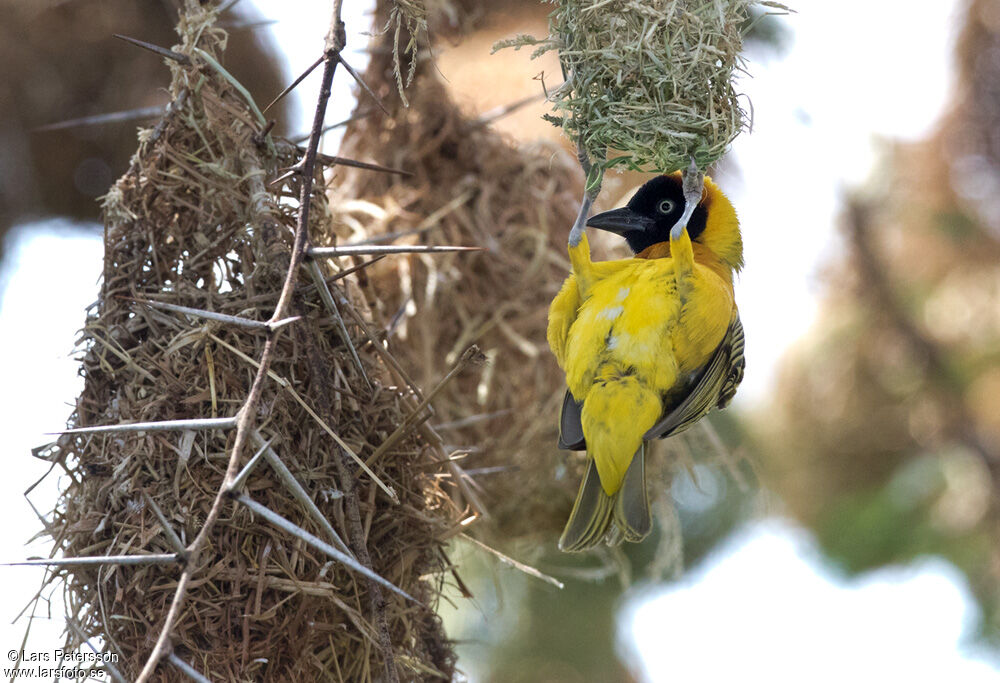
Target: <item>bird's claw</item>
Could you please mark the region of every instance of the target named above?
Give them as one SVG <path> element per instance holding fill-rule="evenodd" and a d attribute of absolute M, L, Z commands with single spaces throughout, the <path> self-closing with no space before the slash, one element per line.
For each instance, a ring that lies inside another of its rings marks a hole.
<path fill-rule="evenodd" d="M 690 166 L 682 171 L 682 188 L 685 201 L 685 208 L 683 214 L 671 230 L 671 240 L 676 240 L 680 238 L 696 208 L 701 200 L 704 188 L 704 174 L 698 168 L 692 155 Z"/>

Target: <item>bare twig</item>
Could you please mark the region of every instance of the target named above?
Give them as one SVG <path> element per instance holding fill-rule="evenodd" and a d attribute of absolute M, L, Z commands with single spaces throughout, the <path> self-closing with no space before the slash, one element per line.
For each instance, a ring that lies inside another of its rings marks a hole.
<path fill-rule="evenodd" d="M 422 235 L 430 230 L 435 226 L 428 226 L 401 231 L 381 233 L 371 235 L 362 239 L 350 241 L 339 246 L 356 246 L 380 244 L 394 241 L 403 237 Z"/>
<path fill-rule="evenodd" d="M 325 280 L 328 285 L 333 283 L 367 267 L 385 258 L 385 255 L 381 255 L 341 271 Z M 310 285 L 310 287 L 315 287 L 315 285 Z"/>
<path fill-rule="evenodd" d="M 356 160 L 332 155 L 321 154 L 317 156 L 317 161 L 329 166 L 338 165 L 391 174 L 400 175 L 406 177 L 411 177 L 413 173 L 405 170 L 388 167 L 382 165 L 369 162 L 364 162 Z"/>
<path fill-rule="evenodd" d="M 294 497 L 300 502 L 317 524 L 329 535 L 331 539 L 340 550 L 353 558 L 353 554 L 335 530 L 285 464 L 273 449 L 268 441 L 266 441 L 256 429 L 253 434 L 255 442 L 259 445 L 261 453 L 285 484 Z"/>
<path fill-rule="evenodd" d="M 315 159 L 318 163 L 329 166 L 339 165 L 379 172 L 404 176 L 413 176 L 411 172 L 367 162 L 363 162 L 347 158 L 322 154 L 317 154 Z M 291 167 L 287 168 L 277 177 L 270 181 L 270 185 L 277 185 L 294 176 L 301 175 L 304 171 L 301 161 Z M 302 147 L 294 146 L 298 153 L 303 153 Z"/>
<path fill-rule="evenodd" d="M 138 299 L 133 301 L 153 307 L 202 318 L 258 330 L 273 331 L 289 323 L 298 321 L 301 317 L 295 316 L 275 322 L 269 321 L 260 321 L 209 311 L 157 301 Z"/>
<path fill-rule="evenodd" d="M 156 143 L 163 134 L 168 124 L 173 118 L 175 113 L 179 111 L 186 103 L 190 91 L 185 87 L 178 93 L 177 97 L 168 104 L 162 117 L 149 135 L 146 141 L 146 145 L 150 146 Z M 128 171 L 129 174 L 135 174 L 138 169 L 139 155 L 134 155 Z M 105 265 L 105 281 L 109 281 L 111 273 L 107 272 L 107 262 Z"/>
<path fill-rule="evenodd" d="M 174 652 L 170 652 L 167 657 L 170 662 L 184 673 L 191 679 L 199 683 L 212 683 L 203 675 L 177 656 Z"/>
<path fill-rule="evenodd" d="M 345 324 L 343 318 L 318 265 L 315 260 L 310 259 L 307 263 L 307 269 L 321 298 L 334 320 L 340 337 L 349 351 L 367 387 L 371 390 L 372 386 Z"/>
<path fill-rule="evenodd" d="M 512 412 L 509 408 L 497 411 L 473 415 L 453 421 L 439 423 L 435 425 L 435 429 L 439 431 L 444 431 L 454 429 L 460 429 L 471 426 L 478 423 L 491 420 L 509 415 Z"/>
<path fill-rule="evenodd" d="M 520 562 L 512 558 L 466 534 L 462 533 L 459 537 L 488 552 L 498 558 L 501 562 L 517 569 L 528 575 L 546 582 L 560 589 L 564 588 L 564 584 L 559 580 L 547 575 L 533 567 Z"/>
<path fill-rule="evenodd" d="M 230 429 L 237 426 L 238 417 L 225 417 L 223 418 L 199 418 L 149 422 L 120 424 L 77 428 L 58 431 L 54 434 L 85 434 L 131 432 L 167 431 L 183 431 L 217 429 Z"/>
<path fill-rule="evenodd" d="M 219 21 L 217 25 L 222 28 L 224 28 L 231 32 L 239 30 L 252 30 L 277 24 L 279 20 L 270 20 L 242 21 Z"/>
<path fill-rule="evenodd" d="M 183 558 L 187 558 L 187 552 L 185 547 L 160 508 L 148 493 L 144 491 L 143 496 L 145 502 L 154 513 L 162 527 L 164 535 L 177 554 Z"/>
<path fill-rule="evenodd" d="M 329 555 L 354 571 L 363 575 L 371 581 L 375 582 L 397 593 L 403 597 L 419 604 L 417 600 L 404 591 L 360 563 L 353 557 L 339 550 L 269 509 L 245 495 L 240 495 L 234 497 L 237 501 L 255 513 L 263 517 L 273 524 Z"/>
<path fill-rule="evenodd" d="M 535 102 L 540 102 L 545 100 L 545 94 L 534 94 L 520 99 L 510 103 L 496 107 L 485 112 L 477 118 L 469 122 L 470 127 L 478 127 L 488 125 L 526 106 Z"/>
<path fill-rule="evenodd" d="M 322 130 L 322 134 L 328 132 L 337 128 L 342 127 L 354 122 L 368 117 L 373 113 L 374 109 L 361 109 L 351 116 L 341 121 L 325 126 Z M 306 134 L 288 138 L 292 143 L 297 144 L 308 140 L 310 134 Z"/>
<path fill-rule="evenodd" d="M 96 655 L 101 653 L 92 645 L 90 641 L 73 619 L 68 619 L 66 623 L 68 627 L 72 630 L 80 642 L 86 645 Z M 112 678 L 118 683 L 128 683 L 125 678 L 111 662 L 104 659 L 101 666 L 110 673 Z"/>
<path fill-rule="evenodd" d="M 500 466 L 494 466 L 490 467 L 476 468 L 465 470 L 465 474 L 471 477 L 520 471 L 521 467 L 517 465 L 504 465 Z"/>
<path fill-rule="evenodd" d="M 271 440 L 266 440 L 258 449 L 258 450 L 243 467 L 234 479 L 232 483 L 232 490 L 237 491 L 241 490 L 252 472 L 263 458 L 266 449 L 270 447 Z M 254 430 L 254 435 L 255 441 L 260 436 L 258 431 Z"/>

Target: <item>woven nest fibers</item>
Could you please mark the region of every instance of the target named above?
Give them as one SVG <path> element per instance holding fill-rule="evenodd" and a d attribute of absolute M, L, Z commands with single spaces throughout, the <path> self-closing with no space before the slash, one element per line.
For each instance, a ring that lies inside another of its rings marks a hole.
<path fill-rule="evenodd" d="M 536 46 L 535 55 L 558 49 L 566 80 L 548 93 L 556 115 L 549 118 L 582 146 L 598 169 L 622 165 L 633 170 L 668 172 L 687 166 L 692 155 L 701 169 L 721 158 L 727 147 L 746 125 L 746 117 L 732 83 L 737 71 L 741 71 L 742 28 L 754 3 L 747 0 L 561 0 L 550 16 L 550 35 L 545 40 L 523 35 L 497 44 L 496 48 Z"/>
<path fill-rule="evenodd" d="M 275 308 L 287 266 L 299 180 L 296 176 L 270 189 L 265 182 L 297 159 L 294 148 L 259 141 L 260 122 L 236 88 L 200 60 L 174 67 L 173 106 L 157 128 L 141 132 L 141 148 L 106 200 L 105 274 L 100 298 L 82 333 L 84 389 L 70 423 L 72 427 L 233 416 L 247 398 L 267 336 L 261 331 L 209 320 L 147 303 L 172 304 L 265 322 Z M 332 542 L 324 520 L 353 547 L 367 546 L 373 571 L 421 602 L 434 605 L 446 560 L 440 541 L 454 512 L 424 441 L 411 432 L 373 460 L 372 454 L 410 415 L 409 397 L 395 387 L 379 353 L 357 341 L 359 363 L 348 353 L 313 284 L 300 283 L 290 311 L 302 318 L 275 335 L 273 361 L 254 420 L 257 430 L 321 513 L 312 516 L 270 458 L 262 459 L 246 478 L 242 493 L 327 542 Z M 243 506 L 227 502 L 197 562 L 179 621 L 169 634 L 172 652 L 213 681 L 374 680 L 385 674 L 371 598 L 373 584 Z M 46 528 L 64 557 L 168 554 L 187 544 L 198 534 L 222 481 L 234 440 L 233 429 L 65 434 L 47 454 L 64 469 L 69 481 Z M 60 567 L 55 574 L 65 582 L 72 643 L 99 636 L 125 676 L 134 679 L 158 636 L 178 584 L 180 563 Z M 399 671 L 403 679 L 450 679 L 455 661 L 434 612 L 387 590 L 376 609 L 385 617 Z M 352 338 L 364 340 L 363 328 L 374 325 L 369 309 L 339 272 L 352 264 L 323 264 Z M 312 245 L 330 244 L 333 236 L 319 173 L 309 232 Z M 214 53 L 224 38 L 189 18 L 187 27 L 201 49 Z M 351 535 L 344 471 L 354 483 L 362 535 Z M 164 660 L 155 674 L 161 680 L 178 680 L 179 673 Z M 347 449 L 367 460 L 368 473 L 344 455 Z M 241 465 L 261 446 L 252 440 Z M 399 501 L 394 503 L 381 487 L 392 488 Z"/>
<path fill-rule="evenodd" d="M 565 252 L 565 229 L 574 219 L 582 186 L 579 170 L 572 158 L 553 146 L 517 149 L 488 128 L 462 115 L 435 74 L 421 68 L 410 90 L 411 108 L 394 110 L 391 126 L 365 120 L 348 131 L 343 154 L 366 152 L 379 162 L 408 169 L 414 176 L 398 180 L 346 172 L 342 194 L 364 200 L 332 203 L 340 221 L 359 236 L 415 231 L 423 243 L 484 246 L 485 252 L 420 256 L 404 260 L 384 261 L 369 269 L 371 290 L 378 293 L 378 316 L 394 320 L 390 333 L 396 355 L 423 386 L 441 376 L 469 344 L 477 343 L 489 361 L 448 385 L 435 399 L 435 427 L 453 451 L 466 454 L 459 463 L 472 474 L 507 539 L 528 533 L 551 532 L 565 520 L 577 482 L 555 475 L 566 463 L 556 448 L 556 412 L 564 387 L 561 373 L 547 350 L 544 333 L 548 306 L 569 268 Z M 379 82 L 371 70 L 365 80 Z"/>

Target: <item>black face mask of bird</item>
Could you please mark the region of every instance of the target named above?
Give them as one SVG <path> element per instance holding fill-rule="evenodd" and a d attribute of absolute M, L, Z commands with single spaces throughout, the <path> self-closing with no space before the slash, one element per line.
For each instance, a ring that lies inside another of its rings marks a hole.
<path fill-rule="evenodd" d="M 633 253 L 638 254 L 652 245 L 670 240 L 670 231 L 683 216 L 685 206 L 681 178 L 674 176 L 661 176 L 645 183 L 625 207 L 597 214 L 587 221 L 586 226 L 607 231 L 621 236 L 625 239 Z M 688 236 L 695 241 L 705 228 L 707 215 L 705 207 L 699 204 L 687 224 Z"/>

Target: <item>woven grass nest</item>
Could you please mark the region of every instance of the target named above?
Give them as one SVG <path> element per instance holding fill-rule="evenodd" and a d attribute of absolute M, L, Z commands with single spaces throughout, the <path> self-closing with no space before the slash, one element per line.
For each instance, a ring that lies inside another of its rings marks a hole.
<path fill-rule="evenodd" d="M 369 285 L 378 293 L 377 316 L 390 321 L 390 337 L 397 341 L 399 358 L 421 384 L 434 380 L 471 342 L 479 345 L 488 362 L 451 383 L 436 397 L 434 425 L 469 473 L 507 539 L 552 531 L 564 521 L 576 482 L 571 482 L 556 448 L 555 411 L 564 391 L 559 369 L 550 359 L 544 341 L 547 308 L 569 266 L 565 251 L 565 226 L 572 223 L 582 185 L 579 171 L 570 155 L 552 146 L 520 150 L 460 112 L 430 62 L 418 66 L 408 107 L 391 108 L 393 125 L 385 126 L 375 116 L 354 124 L 346 133 L 342 155 L 366 154 L 379 163 L 408 169 L 414 176 L 399 179 L 345 171 L 338 180 L 337 196 L 357 198 L 330 204 L 348 230 L 359 236 L 414 232 L 397 240 L 436 244 L 477 244 L 487 251 L 470 254 L 445 254 L 382 262 L 369 269 Z M 390 59 L 375 57 L 364 78 L 390 101 L 394 86 Z M 525 477 L 533 482 L 520 497 L 507 495 Z"/>
<path fill-rule="evenodd" d="M 84 389 L 69 424 L 73 428 L 206 418 L 212 428 L 72 433 L 63 436 L 44 453 L 62 468 L 69 481 L 46 528 L 62 557 L 142 556 L 137 564 L 57 565 L 50 577 L 64 580 L 71 646 L 99 636 L 122 676 L 134 680 L 160 634 L 184 564 L 181 549 L 198 534 L 222 481 L 235 433 L 219 426 L 243 405 L 269 335 L 263 330 L 184 312 L 182 307 L 264 322 L 275 308 L 287 270 L 301 176 L 293 175 L 271 187 L 267 183 L 302 155 L 293 146 L 261 136 L 263 121 L 236 85 L 215 67 L 226 39 L 211 11 L 189 2 L 180 26 L 181 45 L 174 49 L 190 63 L 173 63 L 172 104 L 157 128 L 143 131 L 131 167 L 106 197 L 105 267 L 100 296 L 82 331 Z M 448 563 L 442 545 L 458 512 L 440 478 L 442 450 L 419 429 L 404 429 L 388 449 L 382 445 L 403 425 L 417 425 L 413 412 L 420 395 L 393 368 L 387 348 L 365 336 L 382 324 L 372 317 L 349 259 L 319 264 L 357 346 L 357 358 L 347 349 L 314 281 L 303 276 L 289 309 L 298 319 L 274 334 L 273 362 L 254 417 L 260 440 L 250 440 L 241 465 L 256 463 L 243 482 L 242 494 L 331 545 L 339 534 L 357 555 L 365 548 L 373 571 L 411 598 L 378 587 L 245 506 L 227 502 L 199 557 L 179 620 L 169 633 L 170 657 L 216 681 L 387 680 L 380 619 L 388 634 L 398 675 L 405 680 L 449 680 L 455 658 L 432 609 Z M 335 241 L 322 172 L 318 170 L 308 234 L 312 246 L 328 245 Z M 153 679 L 178 680 L 180 673 L 164 658 Z M 366 471 L 347 456 L 347 450 L 366 460 Z M 351 499 L 360 519 L 351 519 Z"/>
<path fill-rule="evenodd" d="M 702 170 L 721 158 L 734 138 L 747 126 L 747 117 L 734 86 L 734 77 L 743 70 L 742 35 L 753 4 L 786 10 L 778 3 L 743 0 L 667 0 L 659 3 L 636 0 L 560 0 L 550 16 L 550 35 L 544 38 L 522 35 L 498 43 L 495 48 L 535 46 L 534 56 L 558 49 L 565 80 L 547 92 L 556 114 L 547 116 L 586 152 L 596 174 L 587 183 L 596 183 L 605 169 L 620 166 L 633 170 L 669 172 L 688 166 L 692 157 Z"/>

